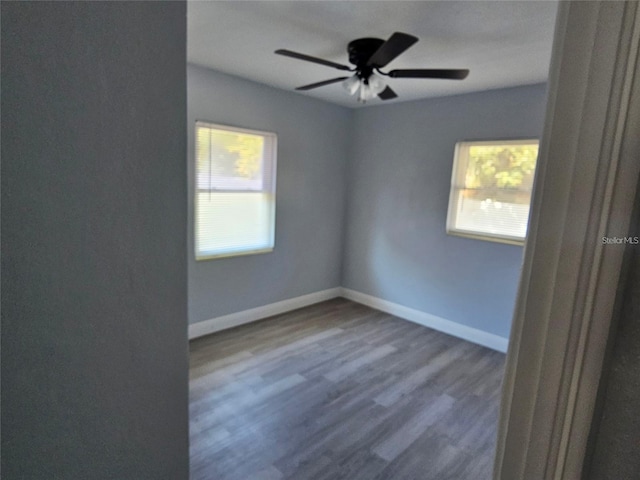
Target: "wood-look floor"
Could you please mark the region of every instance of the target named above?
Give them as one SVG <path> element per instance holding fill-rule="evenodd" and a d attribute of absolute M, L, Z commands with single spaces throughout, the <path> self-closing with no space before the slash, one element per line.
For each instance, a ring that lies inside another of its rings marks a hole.
<path fill-rule="evenodd" d="M 191 342 L 190 405 L 191 480 L 340 480 L 430 480 L 484 480 L 491 476 L 504 355 L 343 299 L 337 299 L 202 338 Z"/>

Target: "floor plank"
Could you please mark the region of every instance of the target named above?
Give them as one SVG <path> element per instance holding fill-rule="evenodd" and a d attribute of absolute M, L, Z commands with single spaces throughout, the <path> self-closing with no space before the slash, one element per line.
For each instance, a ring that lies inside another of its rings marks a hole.
<path fill-rule="evenodd" d="M 191 480 L 318 480 L 489 479 L 491 475 L 504 355 L 343 299 L 336 299 L 191 341 L 190 404 Z"/>

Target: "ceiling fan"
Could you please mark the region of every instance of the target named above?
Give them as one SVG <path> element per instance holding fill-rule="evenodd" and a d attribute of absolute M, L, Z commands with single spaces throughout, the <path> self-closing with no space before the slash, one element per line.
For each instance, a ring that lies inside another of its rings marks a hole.
<path fill-rule="evenodd" d="M 386 41 L 376 38 L 363 38 L 354 40 L 349 43 L 347 48 L 349 60 L 355 67 L 351 67 L 315 57 L 284 49 L 275 50 L 276 54 L 323 65 L 344 71 L 355 72 L 353 76 L 342 76 L 307 85 L 297 87 L 296 90 L 305 91 L 342 81 L 344 86 L 351 95 L 358 94 L 357 99 L 363 103 L 378 96 L 382 100 L 389 100 L 398 96 L 385 82 L 381 75 L 393 78 L 416 78 L 449 79 L 461 80 L 467 77 L 469 70 L 465 69 L 406 69 L 392 70 L 386 73 L 380 70 L 418 41 L 417 37 L 404 33 L 396 32 Z"/>

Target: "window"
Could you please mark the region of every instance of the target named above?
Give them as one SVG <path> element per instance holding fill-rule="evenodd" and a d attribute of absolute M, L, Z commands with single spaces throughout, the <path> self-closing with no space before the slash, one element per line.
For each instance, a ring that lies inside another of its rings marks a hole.
<path fill-rule="evenodd" d="M 526 236 L 531 195 L 538 150 L 538 140 L 519 140 L 515 141 L 460 142 L 456 146 L 447 221 L 447 233 L 481 239 L 506 243 L 523 244 Z"/>
<path fill-rule="evenodd" d="M 201 260 L 229 256 L 268 252 L 274 249 L 275 223 L 275 187 L 277 138 L 275 134 L 212 124 L 198 121 L 196 125 L 195 220 L 195 260 Z"/>

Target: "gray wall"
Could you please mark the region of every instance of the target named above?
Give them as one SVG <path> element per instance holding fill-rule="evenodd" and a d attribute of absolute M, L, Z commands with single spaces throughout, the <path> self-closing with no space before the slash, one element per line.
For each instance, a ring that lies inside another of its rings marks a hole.
<path fill-rule="evenodd" d="M 189 205 L 189 321 L 193 323 L 329 288 L 340 286 L 345 174 L 350 126 L 351 112 L 347 109 L 196 66 L 188 66 Z M 252 129 L 276 132 L 278 139 L 275 249 L 272 253 L 209 260 L 196 262 L 194 258 L 193 226 L 194 150 L 194 122 L 200 120 Z"/>
<path fill-rule="evenodd" d="M 188 475 L 186 267 L 186 152 L 185 7 L 184 3 L 110 2 L 2 2 L 2 399 L 2 479 L 186 479 Z"/>
<path fill-rule="evenodd" d="M 522 247 L 446 235 L 445 227 L 455 142 L 466 140 L 524 138 L 539 137 L 543 128 L 545 103 L 545 85 L 529 86 L 361 109 L 355 112 L 348 184 L 347 229 L 344 256 L 343 286 L 507 338 L 510 328 L 522 257 Z"/>

